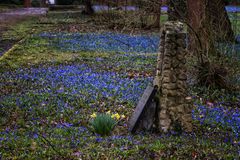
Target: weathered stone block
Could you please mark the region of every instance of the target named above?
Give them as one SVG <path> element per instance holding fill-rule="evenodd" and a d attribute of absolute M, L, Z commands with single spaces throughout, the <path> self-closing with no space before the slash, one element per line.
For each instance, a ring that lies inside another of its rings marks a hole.
<path fill-rule="evenodd" d="M 185 48 L 186 42 L 184 39 L 177 39 L 176 41 L 177 45 L 183 48 Z"/>
<path fill-rule="evenodd" d="M 172 74 L 172 71 L 170 70 L 164 70 L 162 74 L 164 77 L 167 77 Z"/>
<path fill-rule="evenodd" d="M 166 118 L 164 119 L 160 119 L 160 127 L 163 131 L 164 132 L 168 132 L 169 128 L 171 124 L 171 119 L 170 118 Z"/>
<path fill-rule="evenodd" d="M 177 79 L 175 74 L 172 74 L 168 77 L 170 78 L 170 82 L 175 83 L 177 82 Z"/>
<path fill-rule="evenodd" d="M 176 49 L 175 51 L 174 49 L 171 53 L 171 56 L 175 56 L 177 53 Z"/>
<path fill-rule="evenodd" d="M 186 90 L 187 89 L 187 85 L 185 81 L 180 80 L 178 81 L 177 82 L 177 87 L 180 89 Z"/>
<path fill-rule="evenodd" d="M 175 68 L 179 68 L 180 61 L 176 60 L 178 59 L 173 59 L 172 62 L 172 67 Z"/>
<path fill-rule="evenodd" d="M 187 113 L 182 116 L 183 120 L 183 121 L 187 122 L 191 122 L 192 121 L 192 117 L 191 113 Z"/>
<path fill-rule="evenodd" d="M 176 106 L 176 111 L 179 113 L 185 113 L 185 104 L 181 104 L 181 105 Z"/>
<path fill-rule="evenodd" d="M 169 77 L 163 77 L 163 79 L 162 83 L 170 83 L 171 81 Z"/>
<path fill-rule="evenodd" d="M 172 42 L 172 41 L 168 41 L 170 42 L 166 44 L 165 47 L 165 51 L 167 51 L 171 52 L 172 48 L 173 50 L 173 45 L 175 47 L 176 46 L 175 43 Z"/>
<path fill-rule="evenodd" d="M 191 113 L 192 111 L 192 104 L 187 104 L 183 107 L 186 107 L 184 109 L 185 113 Z"/>
<path fill-rule="evenodd" d="M 166 109 L 162 109 L 159 114 L 160 119 L 165 119 L 169 118 L 167 114 L 167 113 Z"/>
<path fill-rule="evenodd" d="M 183 54 L 177 54 L 176 56 L 177 60 L 182 61 L 185 57 Z M 177 52 L 179 53 L 179 51 Z"/>
<path fill-rule="evenodd" d="M 178 79 L 181 80 L 187 80 L 187 76 L 186 73 L 181 73 L 178 75 Z"/>
<path fill-rule="evenodd" d="M 167 106 L 169 107 L 173 107 L 177 105 L 176 100 L 176 98 L 174 97 L 167 97 Z"/>
<path fill-rule="evenodd" d="M 175 90 L 166 90 L 165 93 L 166 95 L 171 97 L 175 96 L 179 96 L 179 93 Z"/>
<path fill-rule="evenodd" d="M 163 65 L 163 70 L 170 69 L 171 69 L 171 64 L 169 63 L 167 63 Z"/>
<path fill-rule="evenodd" d="M 182 104 L 185 104 L 185 100 L 184 97 L 175 97 L 176 104 L 178 105 Z"/>
<path fill-rule="evenodd" d="M 164 56 L 168 58 L 169 57 L 171 57 L 171 52 L 166 52 L 165 51 Z"/>
<path fill-rule="evenodd" d="M 185 40 L 187 35 L 187 34 L 183 32 L 178 32 L 180 33 L 176 34 L 176 38 L 178 39 Z"/>
<path fill-rule="evenodd" d="M 163 90 L 164 89 L 171 90 L 176 90 L 177 88 L 177 84 L 175 83 L 166 83 L 162 85 Z"/>
<path fill-rule="evenodd" d="M 159 49 L 161 53 L 165 50 L 165 49 L 162 45 Z"/>

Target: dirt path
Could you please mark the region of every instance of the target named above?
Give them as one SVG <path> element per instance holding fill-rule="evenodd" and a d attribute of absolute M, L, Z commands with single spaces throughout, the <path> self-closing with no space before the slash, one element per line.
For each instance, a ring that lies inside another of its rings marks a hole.
<path fill-rule="evenodd" d="M 15 41 L 9 40 L 3 40 L 2 35 L 5 32 L 10 29 L 10 27 L 16 24 L 21 21 L 26 20 L 28 17 L 45 15 L 47 13 L 47 9 L 45 8 L 20 8 L 16 9 L 13 9 L 6 12 L 0 12 L 0 56 L 7 50 L 15 43 Z"/>

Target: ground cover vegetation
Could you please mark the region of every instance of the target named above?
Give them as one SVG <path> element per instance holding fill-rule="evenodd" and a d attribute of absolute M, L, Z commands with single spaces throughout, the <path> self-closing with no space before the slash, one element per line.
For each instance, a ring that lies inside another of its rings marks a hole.
<path fill-rule="evenodd" d="M 192 113 L 194 128 L 193 133 L 183 133 L 179 135 L 173 132 L 168 134 L 144 133 L 133 135 L 128 132 L 127 122 L 146 86 L 153 81 L 155 74 L 158 46 L 160 40 L 158 27 L 149 29 L 148 24 L 154 23 L 153 17 L 137 18 L 137 13 L 120 11 L 100 12 L 90 16 L 83 15 L 79 12 L 67 12 L 53 11 L 44 17 L 32 19 L 26 22 L 20 23 L 4 34 L 4 39 L 21 39 L 25 37 L 23 41 L 17 44 L 14 49 L 0 57 L 0 88 L 1 92 L 0 101 L 0 156 L 4 159 L 98 159 L 233 159 L 239 158 L 240 130 L 240 96 L 238 90 L 219 89 L 195 85 L 193 73 L 189 72 L 190 95 L 194 102 L 194 109 Z M 239 44 L 220 44 L 219 50 L 225 53 L 220 60 L 228 69 L 228 77 L 234 87 L 239 85 L 240 79 L 239 48 Z M 102 136 L 93 131 L 92 124 L 98 114 L 104 115 L 109 113 L 113 114 L 113 122 L 108 115 L 109 122 L 113 128 L 111 134 L 106 133 Z M 235 27 L 234 32 L 239 35 L 239 13 L 235 12 L 238 8 L 229 8 L 229 16 Z M 189 68 L 194 68 L 195 61 L 190 56 L 188 62 Z M 168 17 L 164 14 L 161 18 L 163 23 Z"/>

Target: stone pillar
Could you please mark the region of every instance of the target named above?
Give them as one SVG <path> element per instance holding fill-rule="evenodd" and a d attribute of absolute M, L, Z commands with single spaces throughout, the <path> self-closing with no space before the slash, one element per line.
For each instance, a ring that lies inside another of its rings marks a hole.
<path fill-rule="evenodd" d="M 167 132 L 173 130 L 180 127 L 183 130 L 187 132 L 192 132 L 192 118 L 191 114 L 192 108 L 191 99 L 187 95 L 187 85 L 186 81 L 187 79 L 186 70 L 187 70 L 185 65 L 186 61 L 185 57 L 187 52 L 186 49 L 186 40 L 185 42 L 186 35 L 183 31 L 183 24 L 180 22 L 168 21 L 164 26 L 161 32 L 160 52 L 158 56 L 157 70 L 156 77 L 154 81 L 154 85 L 157 85 L 159 89 L 159 105 L 157 106 L 158 118 L 158 127 L 160 131 Z"/>

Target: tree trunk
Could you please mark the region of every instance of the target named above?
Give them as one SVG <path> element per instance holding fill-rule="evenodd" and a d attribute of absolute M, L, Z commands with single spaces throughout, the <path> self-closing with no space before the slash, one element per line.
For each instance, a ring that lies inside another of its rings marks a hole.
<path fill-rule="evenodd" d="M 24 0 L 24 7 L 27 8 L 31 7 L 31 0 Z"/>
<path fill-rule="evenodd" d="M 204 33 L 201 22 L 202 23 L 204 16 L 204 4 L 202 0 L 187 0 L 188 16 L 188 21 L 187 21 L 189 32 L 189 48 L 191 51 L 192 52 L 198 56 L 199 55 L 198 53 L 202 51 L 204 47 L 203 46 L 204 40 L 201 38 L 205 36 L 200 34 Z"/>
<path fill-rule="evenodd" d="M 229 41 L 233 42 L 234 40 L 234 35 L 229 18 L 225 9 L 224 1 L 222 0 L 187 0 L 188 14 L 188 21 L 187 23 L 189 27 L 190 38 L 190 42 L 189 47 L 192 52 L 197 53 L 202 52 L 200 53 L 209 54 L 215 54 L 216 52 L 215 46 L 216 42 L 224 42 Z"/>
<path fill-rule="evenodd" d="M 228 41 L 230 42 L 234 42 L 235 38 L 234 33 L 231 27 L 231 23 L 228 16 L 227 12 L 225 8 L 225 4 L 224 0 L 209 0 L 207 1 L 206 2 L 206 6 L 205 8 L 207 13 L 206 13 L 208 20 L 210 23 L 210 30 L 214 32 L 212 32 L 214 37 L 216 37 L 216 40 L 219 41 L 224 42 Z"/>
<path fill-rule="evenodd" d="M 47 6 L 46 1 L 47 0 L 41 0 L 40 3 L 40 7 L 46 7 Z"/>
<path fill-rule="evenodd" d="M 154 8 L 155 21 L 153 25 L 154 27 L 159 28 L 160 28 L 160 22 L 161 18 L 160 20 L 161 14 L 161 12 L 162 0 L 158 0 L 157 2 L 156 0 L 156 4 Z"/>
<path fill-rule="evenodd" d="M 92 8 L 92 4 L 91 0 L 85 0 L 85 14 L 86 14 L 90 15 L 94 13 L 94 9 Z"/>

